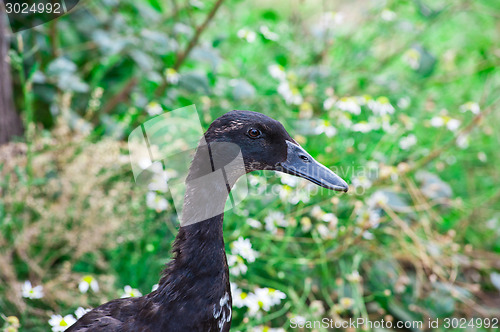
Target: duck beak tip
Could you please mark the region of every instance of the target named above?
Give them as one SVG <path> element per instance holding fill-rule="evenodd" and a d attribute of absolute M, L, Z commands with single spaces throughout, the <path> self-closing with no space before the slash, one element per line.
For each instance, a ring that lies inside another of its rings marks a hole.
<path fill-rule="evenodd" d="M 345 181 L 332 171 L 318 162 L 313 158 L 300 146 L 287 141 L 288 147 L 287 156 L 287 160 L 279 165 L 277 170 L 300 177 L 304 178 L 322 187 L 336 191 L 347 192 L 349 188 L 348 184 Z"/>

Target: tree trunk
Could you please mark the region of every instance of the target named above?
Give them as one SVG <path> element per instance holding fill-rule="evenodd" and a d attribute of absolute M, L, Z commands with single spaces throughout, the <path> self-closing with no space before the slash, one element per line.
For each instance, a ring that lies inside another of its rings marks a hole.
<path fill-rule="evenodd" d="M 23 127 L 22 122 L 14 107 L 12 92 L 12 85 L 10 69 L 10 65 L 8 59 L 9 40 L 7 34 L 7 20 L 3 6 L 3 3 L 0 3 L 0 145 L 9 142 L 13 136 L 19 136 L 23 135 Z"/>

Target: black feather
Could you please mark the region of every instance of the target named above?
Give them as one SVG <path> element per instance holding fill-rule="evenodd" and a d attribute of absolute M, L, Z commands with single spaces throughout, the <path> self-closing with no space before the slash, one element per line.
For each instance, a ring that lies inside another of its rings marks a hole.
<path fill-rule="evenodd" d="M 177 331 L 182 332 L 203 331 L 224 332 L 229 331 L 231 323 L 231 297 L 228 266 L 225 253 L 223 235 L 223 213 L 203 221 L 181 227 L 173 245 L 173 258 L 167 265 L 160 280 L 158 289 L 142 297 L 118 299 L 106 303 L 85 314 L 67 332 L 108 331 L 132 332 Z M 245 111 L 232 111 L 215 120 L 205 134 L 206 141 L 210 146 L 216 142 L 228 142 L 238 144 L 244 157 L 245 172 L 274 166 L 279 162 L 286 159 L 286 140 L 294 142 L 280 123 L 260 113 Z M 188 187 L 185 196 L 184 213 L 188 215 L 191 204 L 199 209 L 199 198 L 212 197 L 213 191 L 222 189 L 206 186 L 202 188 L 196 187 Z M 206 163 L 198 157 L 202 154 L 200 146 L 191 165 L 188 179 L 197 177 L 214 170 L 206 167 Z M 265 136 L 262 140 L 252 140 L 246 136 L 247 130 L 254 127 L 262 131 Z"/>

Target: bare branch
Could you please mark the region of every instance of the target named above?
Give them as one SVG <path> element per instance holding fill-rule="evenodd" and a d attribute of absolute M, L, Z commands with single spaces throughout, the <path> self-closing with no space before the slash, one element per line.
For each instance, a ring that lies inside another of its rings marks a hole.
<path fill-rule="evenodd" d="M 214 5 L 202 24 L 196 28 L 193 36 L 186 47 L 185 51 L 178 53 L 176 61 L 173 66 L 174 70 L 178 71 L 194 47 L 197 43 L 202 33 L 207 27 L 214 17 L 224 0 L 218 0 Z M 160 87 L 158 87 L 155 93 L 158 96 L 162 95 L 168 87 L 168 83 L 165 79 Z"/>

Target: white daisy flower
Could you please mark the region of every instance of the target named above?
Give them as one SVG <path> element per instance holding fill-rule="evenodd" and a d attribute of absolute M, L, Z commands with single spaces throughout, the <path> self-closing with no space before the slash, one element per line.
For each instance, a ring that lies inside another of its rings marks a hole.
<path fill-rule="evenodd" d="M 146 203 L 149 208 L 153 209 L 158 212 L 164 211 L 168 209 L 169 205 L 167 200 L 163 197 L 159 195 L 155 192 L 151 191 L 147 193 L 146 198 Z"/>
<path fill-rule="evenodd" d="M 361 108 L 359 103 L 358 102 L 357 98 L 353 97 L 342 97 L 341 99 L 337 101 L 335 105 L 340 109 L 356 115 L 359 115 L 361 112 Z"/>
<path fill-rule="evenodd" d="M 460 106 L 459 109 L 463 112 L 469 111 L 476 115 L 480 113 L 480 108 L 479 104 L 475 102 L 470 101 Z"/>
<path fill-rule="evenodd" d="M 366 240 L 373 240 L 375 238 L 373 234 L 374 233 L 372 233 L 368 231 L 364 231 L 362 235 L 362 237 Z"/>
<path fill-rule="evenodd" d="M 414 134 L 410 134 L 410 135 L 401 138 L 399 144 L 400 148 L 404 150 L 407 150 L 413 146 L 417 143 L 417 139 L 415 135 Z"/>
<path fill-rule="evenodd" d="M 444 125 L 445 123 L 444 118 L 440 116 L 435 116 L 437 117 L 433 117 L 430 121 L 431 126 L 436 127 L 440 127 Z"/>
<path fill-rule="evenodd" d="M 288 81 L 282 81 L 279 85 L 277 89 L 278 93 L 284 98 L 286 103 L 288 104 L 299 105 L 303 102 L 303 98 L 299 90 L 295 87 L 291 87 Z"/>
<path fill-rule="evenodd" d="M 272 308 L 270 307 L 280 304 L 282 300 L 286 298 L 286 294 L 278 290 L 270 288 L 256 288 L 254 293 L 250 292 L 247 293 L 238 288 L 236 284 L 231 283 L 231 289 L 232 295 L 233 305 L 239 308 L 246 307 L 248 308 L 248 315 L 251 317 L 259 317 L 263 315 L 261 311 L 268 311 Z"/>
<path fill-rule="evenodd" d="M 344 113 L 337 114 L 337 118 L 336 122 L 338 125 L 339 126 L 348 129 L 352 129 L 352 125 L 353 125 L 352 121 L 352 117 L 350 113 L 342 112 Z"/>
<path fill-rule="evenodd" d="M 336 225 L 338 222 L 338 218 L 332 213 L 326 213 L 322 216 L 322 220 L 325 222 Z"/>
<path fill-rule="evenodd" d="M 286 299 L 286 294 L 278 290 L 272 288 L 268 288 L 269 295 L 271 299 L 271 304 L 273 305 L 277 305 L 281 303 L 281 299 L 282 300 Z"/>
<path fill-rule="evenodd" d="M 496 289 L 500 291 L 500 273 L 492 272 L 490 275 L 490 279 L 493 285 Z"/>
<path fill-rule="evenodd" d="M 354 304 L 355 303 L 353 299 L 352 298 L 344 297 L 339 300 L 339 304 L 345 309 L 347 309 L 351 308 Z"/>
<path fill-rule="evenodd" d="M 82 307 L 78 307 L 75 312 L 75 315 L 77 320 L 79 319 L 87 313 L 91 311 L 93 309 L 86 309 Z"/>
<path fill-rule="evenodd" d="M 451 131 L 456 131 L 460 126 L 461 122 L 446 115 L 439 115 L 441 116 L 436 116 L 431 119 L 430 122 L 431 126 L 436 127 L 440 127 L 445 126 Z"/>
<path fill-rule="evenodd" d="M 457 146 L 462 149 L 465 149 L 469 147 L 469 136 L 465 134 L 461 134 L 457 136 L 456 142 Z"/>
<path fill-rule="evenodd" d="M 239 237 L 236 241 L 233 241 L 230 245 L 233 254 L 239 255 L 246 260 L 251 263 L 255 261 L 256 257 L 258 257 L 258 252 L 252 249 L 252 245 L 249 239 L 244 239 L 243 237 Z"/>
<path fill-rule="evenodd" d="M 168 182 L 167 172 L 162 170 L 159 172 L 155 172 L 152 177 L 151 180 L 148 185 L 148 189 L 152 191 L 157 191 L 162 193 L 166 193 L 168 190 L 168 185 L 167 180 Z"/>
<path fill-rule="evenodd" d="M 279 39 L 279 35 L 277 33 L 270 31 L 270 29 L 266 26 L 260 26 L 259 30 L 264 37 L 265 38 L 272 41 L 276 41 Z"/>
<path fill-rule="evenodd" d="M 321 120 L 319 125 L 314 129 L 315 134 L 319 134 L 324 133 L 328 137 L 333 137 L 337 132 L 336 128 L 331 125 L 330 124 L 327 120 Z"/>
<path fill-rule="evenodd" d="M 137 289 L 132 288 L 130 285 L 126 285 L 124 288 L 124 293 L 121 297 L 121 298 L 138 297 L 142 296 L 142 293 Z"/>
<path fill-rule="evenodd" d="M 248 268 L 244 261 L 242 257 L 238 255 L 227 254 L 227 261 L 231 275 L 237 276 L 241 275 L 246 274 Z"/>
<path fill-rule="evenodd" d="M 162 114 L 164 111 L 161 105 L 158 103 L 154 101 L 151 102 L 146 105 L 146 112 L 151 116 Z"/>
<path fill-rule="evenodd" d="M 266 217 L 264 220 L 265 224 L 265 229 L 270 232 L 274 233 L 276 230 L 276 226 L 279 226 L 284 227 L 288 226 L 288 223 L 284 216 L 284 214 L 280 211 L 271 211 Z"/>
<path fill-rule="evenodd" d="M 376 228 L 379 226 L 380 222 L 380 215 L 379 210 L 374 209 L 370 208 L 364 208 L 357 211 L 358 219 L 358 223 L 362 224 L 363 226 L 366 222 L 368 227 L 369 225 L 370 227 L 371 228 Z"/>
<path fill-rule="evenodd" d="M 310 195 L 305 191 L 301 191 L 293 190 L 290 186 L 286 185 L 280 186 L 281 185 L 277 185 L 273 186 L 273 191 L 277 191 L 275 190 L 276 188 L 280 198 L 283 202 L 287 202 L 291 204 L 295 205 L 301 202 L 307 203 L 310 199 Z M 283 227 L 285 227 L 289 224 L 287 222 L 283 224 Z"/>
<path fill-rule="evenodd" d="M 356 270 L 346 276 L 346 279 L 351 282 L 355 283 L 359 283 L 361 281 L 361 277 L 358 271 Z"/>
<path fill-rule="evenodd" d="M 230 284 L 231 288 L 232 300 L 232 304 L 238 308 L 243 308 L 246 304 L 246 299 L 248 295 L 245 291 L 244 293 L 240 288 L 239 289 L 235 283 L 231 282 Z"/>
<path fill-rule="evenodd" d="M 256 40 L 256 36 L 257 36 L 255 32 L 246 28 L 242 28 L 237 32 L 237 36 L 242 39 L 246 40 L 248 43 L 252 43 Z"/>
<path fill-rule="evenodd" d="M 420 65 L 421 55 L 419 51 L 414 48 L 412 48 L 408 50 L 403 54 L 403 61 L 405 61 L 412 69 L 417 70 L 419 69 Z"/>
<path fill-rule="evenodd" d="M 252 218 L 248 218 L 247 221 L 247 222 L 250 226 L 250 227 L 255 228 L 259 228 L 263 225 L 262 224 L 261 222 L 257 220 Z"/>
<path fill-rule="evenodd" d="M 269 295 L 269 290 L 266 288 L 258 288 L 256 289 L 255 290 L 255 294 L 257 298 L 257 301 L 262 310 L 266 311 L 266 312 L 270 310 L 272 305 L 273 305 L 273 301 Z"/>
<path fill-rule="evenodd" d="M 400 109 L 406 109 L 410 106 L 411 100 L 409 97 L 403 97 L 398 100 L 397 105 Z"/>
<path fill-rule="evenodd" d="M 44 286 L 40 285 L 33 287 L 32 286 L 31 282 L 27 280 L 28 281 L 25 281 L 22 287 L 22 296 L 26 298 L 33 299 L 39 299 L 44 297 L 43 287 Z"/>
<path fill-rule="evenodd" d="M 367 121 L 362 121 L 352 125 L 351 129 L 356 132 L 366 133 L 371 131 L 375 128 L 372 123 L 366 122 Z"/>
<path fill-rule="evenodd" d="M 205 8 L 205 4 L 201 1 L 197 0 L 190 0 L 189 3 L 191 6 L 199 9 L 203 9 Z"/>
<path fill-rule="evenodd" d="M 67 315 L 63 317 L 60 315 L 52 315 L 48 323 L 52 326 L 52 331 L 57 332 L 65 331 L 68 328 L 72 325 L 77 321 L 73 315 Z"/>
<path fill-rule="evenodd" d="M 250 294 L 249 292 L 245 298 L 244 303 L 244 304 L 248 309 L 248 315 L 251 317 L 259 317 L 263 314 L 261 313 L 260 312 L 260 308 L 259 299 L 255 294 L 250 292 Z"/>
<path fill-rule="evenodd" d="M 314 206 L 312 210 L 311 211 L 311 215 L 315 218 L 322 221 L 335 225 L 338 223 L 338 218 L 332 213 L 327 213 L 324 211 L 318 206 Z"/>
<path fill-rule="evenodd" d="M 298 325 L 303 326 L 305 325 L 307 320 L 306 317 L 299 315 L 294 315 L 293 318 L 294 318 Z"/>
<path fill-rule="evenodd" d="M 325 12 L 324 12 L 321 18 L 319 23 L 323 26 L 328 27 L 337 26 L 341 25 L 344 19 L 344 15 L 340 12 L 329 11 Z"/>
<path fill-rule="evenodd" d="M 367 200 L 367 204 L 370 208 L 381 207 L 385 206 L 387 204 L 389 200 L 388 196 L 381 191 L 378 191 L 371 195 L 371 197 Z"/>
<path fill-rule="evenodd" d="M 315 218 L 320 220 L 325 213 L 321 208 L 321 207 L 316 205 L 316 206 L 313 207 L 311 211 L 311 216 L 313 216 Z"/>
<path fill-rule="evenodd" d="M 180 74 L 173 68 L 167 68 L 164 73 L 165 76 L 168 83 L 172 85 L 177 85 L 179 81 L 180 77 Z"/>
<path fill-rule="evenodd" d="M 323 103 L 323 108 L 326 110 L 330 110 L 334 107 L 337 100 L 335 97 L 328 97 Z"/>
<path fill-rule="evenodd" d="M 352 185 L 357 188 L 358 187 L 360 187 L 366 189 L 370 188 L 372 185 L 372 183 L 368 177 L 364 175 L 359 175 L 361 176 L 356 176 L 352 178 Z"/>
<path fill-rule="evenodd" d="M 281 183 L 282 183 L 289 186 L 290 187 L 296 187 L 299 182 L 298 177 L 289 174 L 283 173 L 278 173 Z"/>
<path fill-rule="evenodd" d="M 98 292 L 99 290 L 99 286 L 97 281 L 94 277 L 90 275 L 85 275 L 82 279 L 79 284 L 78 287 L 81 293 L 86 293 L 89 289 L 89 288 L 93 290 L 91 291 Z"/>
<path fill-rule="evenodd" d="M 449 119 L 446 124 L 447 128 L 451 131 L 456 131 L 460 126 L 461 122 L 459 120 L 455 119 Z"/>
<path fill-rule="evenodd" d="M 269 288 L 256 288 L 254 292 L 258 303 L 260 308 L 266 312 L 270 310 L 272 306 L 280 304 L 282 300 L 286 298 L 286 295 L 281 291 Z"/>
<path fill-rule="evenodd" d="M 381 13 L 381 18 L 385 21 L 393 21 L 395 20 L 397 16 L 396 13 L 388 9 L 384 9 Z"/>
<path fill-rule="evenodd" d="M 368 101 L 368 107 L 372 110 L 374 114 L 381 116 L 388 114 L 393 114 L 395 110 L 393 106 L 390 103 L 389 99 L 385 96 L 381 96 L 376 99 L 377 100 L 372 100 Z"/>
<path fill-rule="evenodd" d="M 332 239 L 336 237 L 337 235 L 337 231 L 332 230 L 329 228 L 324 224 L 320 224 L 316 226 L 316 229 L 318 233 L 322 239 Z"/>
<path fill-rule="evenodd" d="M 280 81 L 286 80 L 286 73 L 282 65 L 274 64 L 269 66 L 268 67 L 268 71 L 271 76 L 276 79 Z"/>

